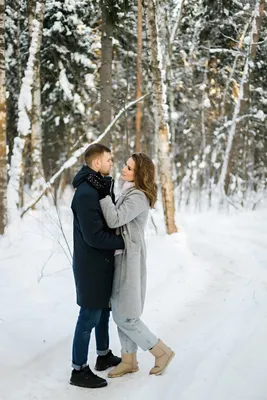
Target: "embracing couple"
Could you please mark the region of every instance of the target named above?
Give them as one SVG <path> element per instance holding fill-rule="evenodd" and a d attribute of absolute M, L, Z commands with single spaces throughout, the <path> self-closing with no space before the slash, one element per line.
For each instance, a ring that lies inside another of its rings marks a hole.
<path fill-rule="evenodd" d="M 76 189 L 72 203 L 72 209 L 74 217 L 74 244 L 73 267 L 77 296 L 77 300 L 80 310 L 74 336 L 72 352 L 72 371 L 70 383 L 77 386 L 91 388 L 99 388 L 107 385 L 107 381 L 93 373 L 87 363 L 89 343 L 92 329 L 95 329 L 97 356 L 95 370 L 102 371 L 115 366 L 108 374 L 108 378 L 114 378 L 138 371 L 136 354 L 138 346 L 144 350 L 149 350 L 155 362 L 150 374 L 159 375 L 163 373 L 174 356 L 174 352 L 161 341 L 140 319 L 144 306 L 146 287 L 146 249 L 144 233 L 150 207 L 153 208 L 157 197 L 157 186 L 155 182 L 155 168 L 151 159 L 145 153 L 134 153 L 127 161 L 122 171 L 122 178 L 125 182 L 121 195 L 116 202 L 113 190 L 114 181 L 109 176 L 112 165 L 111 151 L 105 146 L 100 144 L 90 145 L 85 154 L 85 164 L 74 178 L 73 184 Z M 117 327 L 121 346 L 121 358 L 114 355 L 109 347 L 109 327 L 110 307 Z"/>

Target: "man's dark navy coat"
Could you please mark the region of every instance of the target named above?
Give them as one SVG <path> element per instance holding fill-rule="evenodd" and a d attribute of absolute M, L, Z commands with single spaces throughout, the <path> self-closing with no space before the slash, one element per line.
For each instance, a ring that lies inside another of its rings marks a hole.
<path fill-rule="evenodd" d="M 98 191 L 87 181 L 88 174 L 98 174 L 87 166 L 83 166 L 73 180 L 73 185 L 76 189 L 71 207 L 73 212 L 74 220 L 73 232 L 74 238 L 73 268 L 76 287 L 77 299 L 77 304 L 82 307 L 86 308 L 101 309 L 109 307 L 109 302 L 111 294 L 114 269 L 114 250 L 124 248 L 124 243 L 122 237 L 115 234 L 115 232 L 109 229 L 105 221 L 100 207 Z"/>

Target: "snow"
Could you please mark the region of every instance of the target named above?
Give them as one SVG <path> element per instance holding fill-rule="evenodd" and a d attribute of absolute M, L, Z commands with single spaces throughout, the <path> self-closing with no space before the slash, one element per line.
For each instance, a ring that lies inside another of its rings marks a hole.
<path fill-rule="evenodd" d="M 89 88 L 92 90 L 93 89 L 95 89 L 95 87 L 94 74 L 91 74 L 89 73 L 85 75 L 86 84 L 88 87 Z"/>
<path fill-rule="evenodd" d="M 265 113 L 261 110 L 258 110 L 255 116 L 255 118 L 259 119 L 263 122 L 264 121 L 266 117 Z"/>
<path fill-rule="evenodd" d="M 186 213 L 176 215 L 180 233 L 169 236 L 165 235 L 161 210 L 152 211 L 152 215 L 157 228 L 157 235 L 151 219 L 146 232 L 148 248 L 148 291 L 143 319 L 153 331 L 174 349 L 176 356 L 164 375 L 160 377 L 149 376 L 148 372 L 154 362 L 151 355 L 141 350 L 138 355 L 140 372 L 118 379 L 110 380 L 107 388 L 94 391 L 72 387 L 68 384 L 70 370 L 72 337 L 78 310 L 76 304 L 69 249 L 60 229 L 59 214 L 68 243 L 72 248 L 72 216 L 69 208 L 72 192 L 69 188 L 57 212 L 46 198 L 36 209 L 9 227 L 5 236 L 0 239 L 0 355 L 0 388 L 1 400 L 42 400 L 47 399 L 70 400 L 81 400 L 90 398 L 109 399 L 170 400 L 266 400 L 267 383 L 265 377 L 267 358 L 266 336 L 267 332 L 267 208 L 262 207 L 253 212 L 236 213 L 232 215 L 213 212 L 198 214 Z M 111 347 L 118 355 L 120 348 L 115 326 L 112 320 L 111 325 Z M 95 359 L 95 344 L 92 336 L 89 361 L 93 367 Z M 106 372 L 98 374 L 106 378 Z"/>
<path fill-rule="evenodd" d="M 73 88 L 73 84 L 70 83 L 68 79 L 66 74 L 66 70 L 63 66 L 62 62 L 60 60 L 59 65 L 60 70 L 59 81 L 61 86 L 67 99 L 72 100 L 73 98 L 72 92 Z"/>
<path fill-rule="evenodd" d="M 203 107 L 208 108 L 212 107 L 211 106 L 211 103 L 208 97 L 206 97 L 203 102 Z"/>
<path fill-rule="evenodd" d="M 81 54 L 76 52 L 72 54 L 72 58 L 76 61 L 77 64 L 82 64 L 83 66 L 95 68 L 94 64 L 92 62 L 88 57 L 83 54 Z"/>
<path fill-rule="evenodd" d="M 28 114 L 31 110 L 32 104 L 32 96 L 31 94 L 33 82 L 34 69 L 35 57 L 37 52 L 40 45 L 38 42 L 38 36 L 40 28 L 40 23 L 38 20 L 34 19 L 32 23 L 32 36 L 31 45 L 29 51 L 29 57 L 26 70 L 25 75 L 22 80 L 22 84 L 19 96 L 19 111 L 18 130 L 21 136 L 25 136 L 29 133 L 30 125 Z M 39 9 L 40 4 L 38 2 L 35 10 Z"/>

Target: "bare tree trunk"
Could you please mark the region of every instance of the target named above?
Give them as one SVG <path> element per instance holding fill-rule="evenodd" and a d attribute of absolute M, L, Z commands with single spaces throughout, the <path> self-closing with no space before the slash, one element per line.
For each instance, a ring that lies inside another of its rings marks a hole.
<path fill-rule="evenodd" d="M 36 6 L 36 0 L 28 0 L 28 27 L 29 41 L 31 41 L 32 37 L 32 33 L 33 23 Z"/>
<path fill-rule="evenodd" d="M 175 39 L 178 32 L 182 16 L 183 8 L 184 4 L 184 0 L 179 0 L 174 10 L 173 11 L 172 15 L 169 15 L 167 6 L 165 10 L 166 20 L 164 31 L 166 31 L 165 35 L 167 44 L 166 49 L 166 54 L 165 56 L 166 60 L 165 67 L 166 75 L 167 97 L 167 101 L 169 108 L 169 118 L 170 140 L 170 149 L 171 159 L 173 174 L 173 181 L 177 183 L 177 168 L 174 160 L 175 156 L 175 136 L 176 133 L 177 119 L 173 117 L 176 113 L 174 102 L 175 100 L 173 86 L 174 78 L 173 61 L 173 48 Z M 173 24 L 170 24 L 172 20 Z"/>
<path fill-rule="evenodd" d="M 113 24 L 111 16 L 106 2 L 102 0 L 102 27 L 101 50 L 101 58 L 100 81 L 100 93 L 101 97 L 100 110 L 100 131 L 103 132 L 111 122 L 112 114 L 112 70 L 113 48 Z M 103 139 L 102 143 L 108 146 L 110 143 L 110 133 Z"/>
<path fill-rule="evenodd" d="M 167 122 L 168 118 L 166 94 L 164 91 L 164 80 L 162 68 L 162 58 L 161 49 L 159 45 L 157 18 L 157 12 L 159 5 L 157 6 L 154 0 L 146 0 L 145 2 L 147 9 L 147 21 L 150 52 L 152 72 L 154 99 L 154 109 L 156 126 L 156 130 L 158 133 L 158 152 L 160 171 L 160 176 L 161 186 L 166 228 L 169 235 L 177 231 L 175 220 L 174 191 L 172 177 L 172 171 L 169 150 L 169 127 Z"/>
<path fill-rule="evenodd" d="M 166 81 L 168 93 L 168 102 L 170 110 L 169 114 L 170 116 L 169 121 L 170 119 L 171 148 L 173 144 L 175 136 L 175 125 L 173 122 L 173 116 L 175 112 L 173 91 L 172 84 L 174 79 L 174 75 L 172 66 L 173 52 L 173 47 L 176 36 L 179 29 L 184 4 L 184 0 L 180 0 L 177 5 L 174 11 L 175 16 L 174 17 L 174 25 L 169 29 L 168 36 L 168 53 L 166 56 L 167 59 L 166 64 Z"/>
<path fill-rule="evenodd" d="M 6 89 L 5 82 L 5 37 L 4 39 L 5 31 L 5 23 L 4 25 L 5 17 L 5 0 L 0 0 L 0 235 L 4 234 L 4 232 L 7 222 L 7 167 L 6 144 L 6 97 L 5 93 Z"/>
<path fill-rule="evenodd" d="M 137 38 L 138 36 L 137 55 L 137 81 L 136 98 L 140 98 L 142 95 L 142 30 L 142 0 L 138 0 L 138 33 Z M 141 151 L 141 132 L 142 110 L 142 103 L 138 101 L 136 109 L 136 151 L 139 152 Z"/>
<path fill-rule="evenodd" d="M 30 119 L 32 110 L 32 89 L 34 82 L 34 69 L 36 57 L 40 49 L 42 34 L 41 36 L 45 5 L 45 0 L 38 0 L 36 3 L 35 19 L 33 21 L 32 38 L 29 51 L 29 56 L 20 92 L 19 103 L 18 136 L 15 138 L 13 152 L 11 160 L 10 177 L 8 188 L 8 193 L 11 204 L 10 210 L 15 212 L 20 203 L 19 200 L 19 192 L 22 191 L 21 186 L 23 174 L 23 155 L 27 139 L 30 133 L 31 125 Z"/>

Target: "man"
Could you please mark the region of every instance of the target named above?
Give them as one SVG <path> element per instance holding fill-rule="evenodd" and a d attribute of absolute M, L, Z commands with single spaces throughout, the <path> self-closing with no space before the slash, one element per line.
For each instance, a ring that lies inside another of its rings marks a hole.
<path fill-rule="evenodd" d="M 94 144 L 89 146 L 85 154 L 85 164 L 74 178 L 73 185 L 76 190 L 71 206 L 74 217 L 74 243 L 73 266 L 77 298 L 77 304 L 81 307 L 74 335 L 72 355 L 72 364 L 73 368 L 70 380 L 71 384 L 78 386 L 90 388 L 97 388 L 106 386 L 108 382 L 92 372 L 87 363 L 89 342 L 92 329 L 95 328 L 96 346 L 98 355 L 95 369 L 104 370 L 109 367 L 118 365 L 122 359 L 113 355 L 109 347 L 109 335 L 108 328 L 110 312 L 109 307 L 114 269 L 114 250 L 124 248 L 124 243 L 122 238 L 109 229 L 105 221 L 100 207 L 98 191 L 92 186 L 88 179 L 103 179 L 103 183 L 110 188 L 112 194 L 112 179 L 108 177 L 112 164 L 111 154 L 108 148 L 100 144 Z"/>

